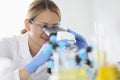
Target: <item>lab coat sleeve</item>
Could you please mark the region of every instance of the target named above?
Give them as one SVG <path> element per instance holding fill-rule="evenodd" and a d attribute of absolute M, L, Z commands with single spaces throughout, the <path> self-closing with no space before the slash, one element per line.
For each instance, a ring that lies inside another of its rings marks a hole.
<path fill-rule="evenodd" d="M 7 39 L 4 39 L 0 40 L 0 80 L 20 80 L 19 75 L 19 69 L 17 69 L 15 70 L 13 66 L 13 58 L 12 57 L 13 55 L 11 51 L 12 45 L 8 45 L 10 44 L 8 43 Z"/>
<path fill-rule="evenodd" d="M 0 66 L 1 64 L 0 69 L 0 80 L 20 80 L 19 75 L 19 68 L 15 70 L 13 70 L 12 63 L 10 59 L 6 58 L 0 58 Z"/>
<path fill-rule="evenodd" d="M 12 72 L 3 77 L 0 78 L 0 80 L 20 80 L 19 75 L 19 69 L 14 72 Z"/>

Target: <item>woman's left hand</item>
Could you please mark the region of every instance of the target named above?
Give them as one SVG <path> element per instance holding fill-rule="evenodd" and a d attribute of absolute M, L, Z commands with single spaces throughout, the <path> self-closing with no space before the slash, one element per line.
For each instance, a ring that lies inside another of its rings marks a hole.
<path fill-rule="evenodd" d="M 68 32 L 72 33 L 75 37 L 76 41 L 77 42 L 73 44 L 78 48 L 79 51 L 81 48 L 86 48 L 87 47 L 87 43 L 84 37 L 77 33 L 69 29 L 67 29 L 67 33 Z"/>

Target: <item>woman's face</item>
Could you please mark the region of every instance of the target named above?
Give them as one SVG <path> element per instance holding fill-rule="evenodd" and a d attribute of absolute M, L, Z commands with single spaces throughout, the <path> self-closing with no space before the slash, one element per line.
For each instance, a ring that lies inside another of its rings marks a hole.
<path fill-rule="evenodd" d="M 29 33 L 29 37 L 38 45 L 41 46 L 45 43 L 49 41 L 49 37 L 48 36 L 41 27 L 44 26 L 46 26 L 50 28 L 55 27 L 53 26 L 59 24 L 59 16 L 55 13 L 49 10 L 45 10 L 39 14 L 33 21 L 33 23 L 31 23 L 27 20 L 28 21 L 25 21 L 27 32 Z"/>

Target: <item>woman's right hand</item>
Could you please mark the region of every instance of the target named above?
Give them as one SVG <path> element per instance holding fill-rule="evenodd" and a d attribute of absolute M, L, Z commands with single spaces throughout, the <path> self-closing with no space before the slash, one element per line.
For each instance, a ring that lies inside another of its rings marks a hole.
<path fill-rule="evenodd" d="M 48 43 L 44 45 L 42 49 L 38 52 L 36 56 L 34 57 L 24 65 L 25 70 L 30 74 L 31 74 L 36 71 L 39 67 L 40 66 L 42 65 L 51 57 L 53 48 L 51 44 Z"/>
<path fill-rule="evenodd" d="M 48 43 L 44 45 L 42 49 L 40 49 L 40 50 L 35 57 L 34 57 L 29 61 L 22 67 L 19 69 L 19 72 L 20 80 L 27 80 L 30 75 L 34 72 L 42 65 L 51 57 L 52 53 L 52 45 Z"/>

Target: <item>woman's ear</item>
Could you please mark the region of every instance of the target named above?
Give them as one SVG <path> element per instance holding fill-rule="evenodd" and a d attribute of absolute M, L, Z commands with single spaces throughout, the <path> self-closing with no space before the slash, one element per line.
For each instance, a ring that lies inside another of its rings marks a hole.
<path fill-rule="evenodd" d="M 25 29 L 28 31 L 30 31 L 30 24 L 28 20 L 29 19 L 25 19 L 24 23 L 25 25 Z"/>

